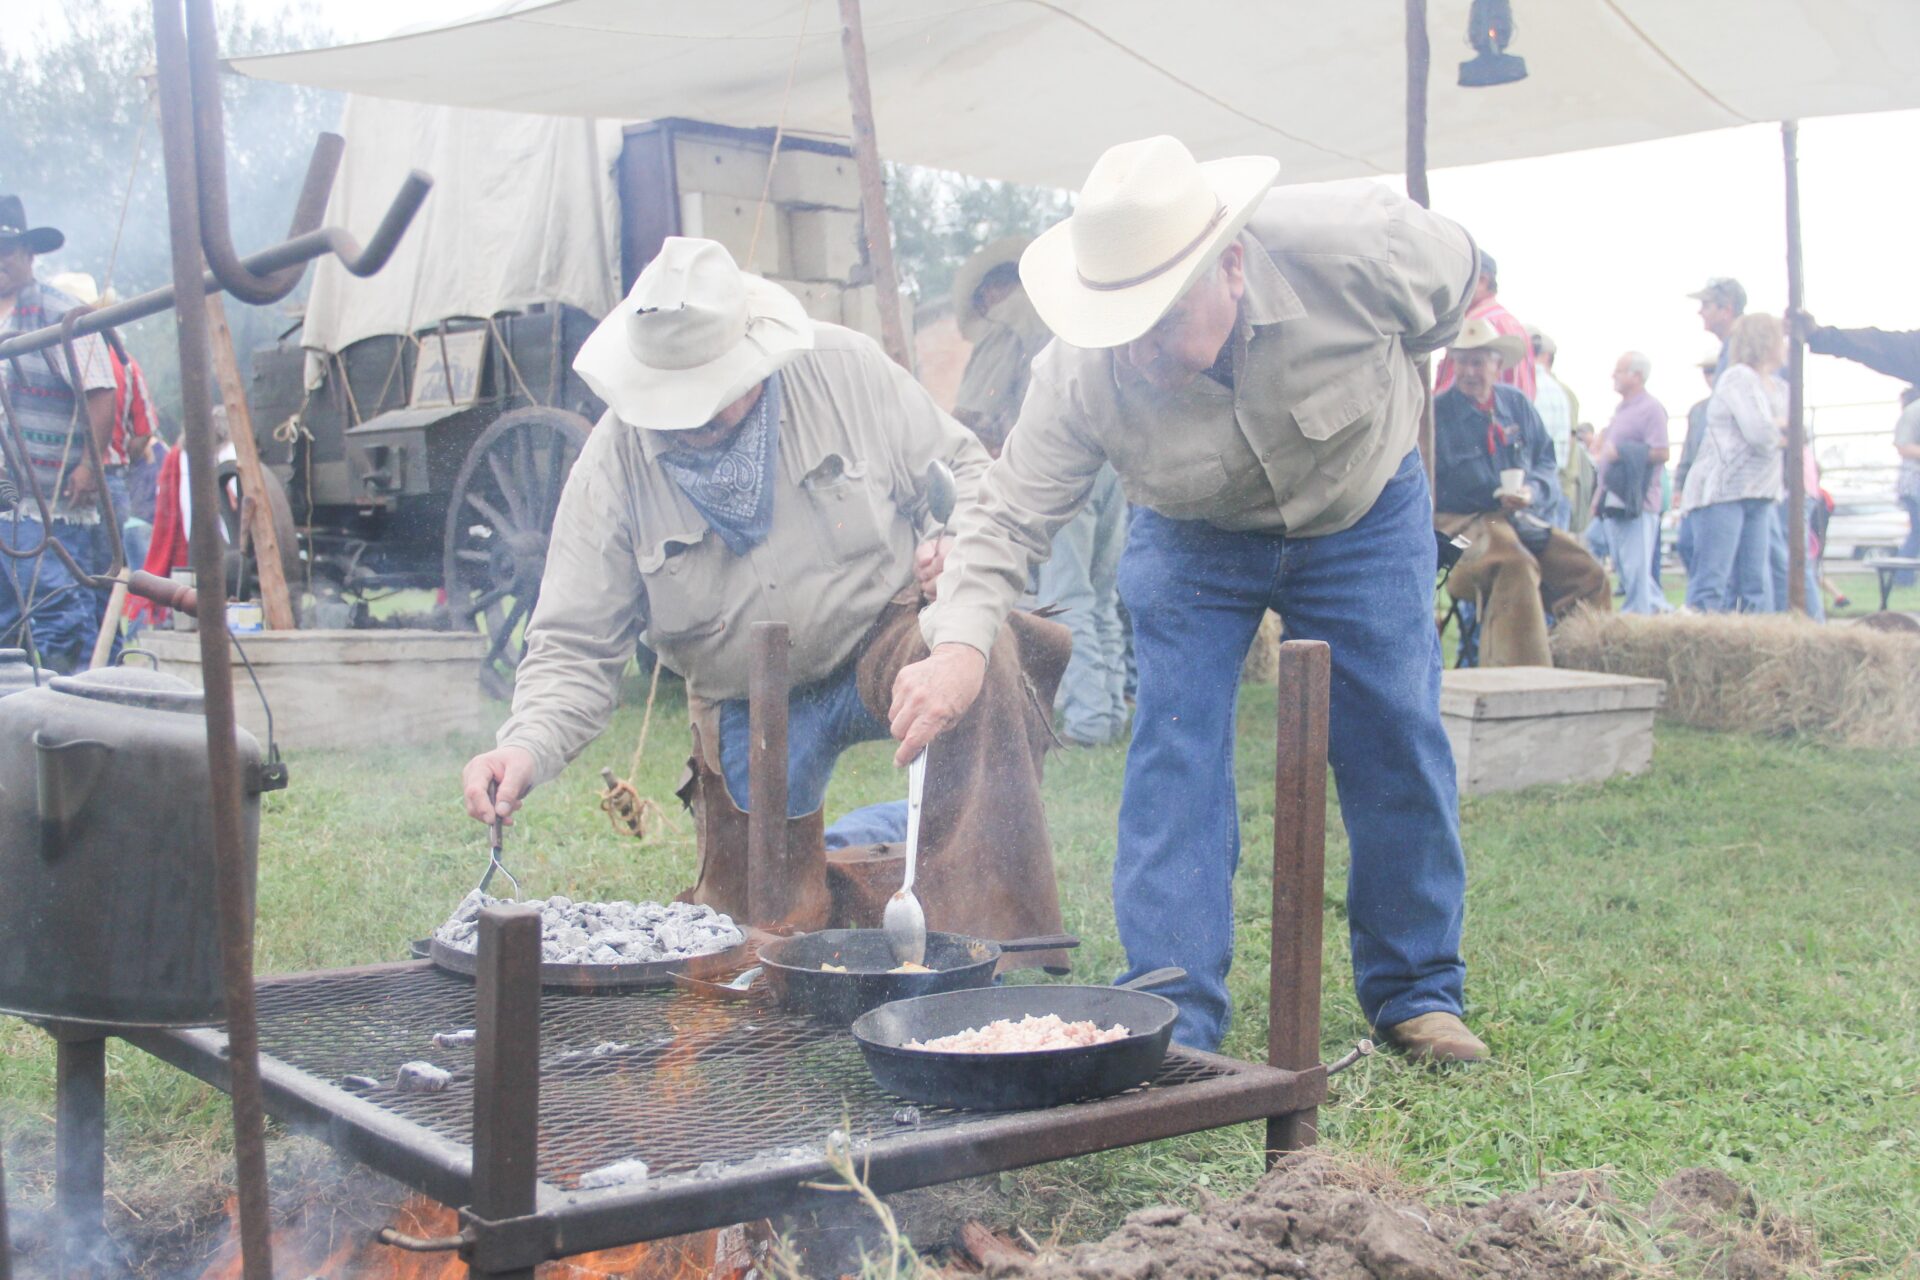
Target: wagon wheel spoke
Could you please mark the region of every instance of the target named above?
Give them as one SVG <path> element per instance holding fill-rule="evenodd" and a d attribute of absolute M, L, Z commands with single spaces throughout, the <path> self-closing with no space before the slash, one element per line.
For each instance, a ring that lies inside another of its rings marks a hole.
<path fill-rule="evenodd" d="M 529 523 L 524 499 L 520 487 L 507 464 L 496 451 L 488 451 L 486 462 L 512 515 L 515 527 L 524 527 Z"/>
<path fill-rule="evenodd" d="M 504 516 L 493 506 L 477 493 L 470 491 L 466 496 L 466 502 L 473 506 L 497 532 L 504 534 L 513 531 L 516 527 L 515 523 Z"/>
<path fill-rule="evenodd" d="M 488 553 L 468 548 L 461 548 L 456 550 L 455 555 L 461 561 L 483 565 L 491 564 L 491 557 Z"/>
<path fill-rule="evenodd" d="M 508 583 L 489 591 L 470 604 L 464 607 L 463 612 L 470 618 L 491 610 L 510 596 L 514 584 Z"/>

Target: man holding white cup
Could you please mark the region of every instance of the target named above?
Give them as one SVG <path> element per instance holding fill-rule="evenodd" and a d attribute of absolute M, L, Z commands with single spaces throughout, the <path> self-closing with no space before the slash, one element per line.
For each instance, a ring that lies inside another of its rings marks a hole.
<path fill-rule="evenodd" d="M 1605 610 L 1612 605 L 1604 568 L 1573 537 L 1551 526 L 1562 497 L 1554 448 L 1534 407 L 1517 390 L 1497 383 L 1503 363 L 1520 355 L 1526 339 L 1497 332 L 1481 318 L 1467 320 L 1450 348 L 1456 381 L 1435 399 L 1435 526 L 1446 534 L 1467 536 L 1471 546 L 1447 581 L 1454 599 L 1473 602 L 1480 618 L 1480 663 L 1484 666 L 1552 665 L 1547 622 L 1584 602 Z"/>

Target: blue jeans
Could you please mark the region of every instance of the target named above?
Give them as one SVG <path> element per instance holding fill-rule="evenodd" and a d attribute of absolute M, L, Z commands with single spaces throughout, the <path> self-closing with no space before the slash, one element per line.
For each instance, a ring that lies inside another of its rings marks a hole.
<path fill-rule="evenodd" d="M 1904 558 L 1920 557 L 1920 494 L 1902 494 L 1898 500 L 1909 518 L 1909 531 L 1898 553 Z M 1894 585 L 1902 587 L 1915 585 L 1916 577 L 1913 571 L 1904 571 L 1895 575 Z"/>
<path fill-rule="evenodd" d="M 1769 612 L 1771 597 L 1768 558 L 1771 541 L 1774 504 L 1763 497 L 1717 503 L 1690 510 L 1684 518 L 1693 535 L 1686 598 L 1687 606 L 1704 612 Z"/>
<path fill-rule="evenodd" d="M 891 737 L 888 726 L 868 711 L 858 694 L 853 661 L 848 661 L 840 670 L 821 680 L 792 689 L 789 699 L 788 744 L 789 752 L 788 817 L 803 817 L 821 808 L 831 776 L 840 754 L 851 745 Z M 749 787 L 750 717 L 747 699 L 730 699 L 719 703 L 721 768 L 735 804 L 743 811 L 751 811 Z M 900 829 L 904 833 L 904 804 Z"/>
<path fill-rule="evenodd" d="M 66 671 L 84 668 L 91 655 L 102 607 L 95 589 L 78 584 L 64 563 L 48 548 L 35 561 L 5 557 L 0 569 L 0 647 L 27 647 L 28 630 L 43 665 Z M 57 519 L 52 523 L 53 535 L 85 570 L 97 573 L 107 566 L 95 527 Z M 40 545 L 43 527 L 38 520 L 15 512 L 0 516 L 0 540 L 19 550 Z"/>
<path fill-rule="evenodd" d="M 1670 607 L 1659 593 L 1652 569 L 1652 557 L 1658 542 L 1658 514 L 1651 511 L 1630 516 L 1608 511 L 1603 522 L 1607 527 L 1606 537 L 1613 554 L 1614 563 L 1625 597 L 1621 612 L 1631 614 L 1651 614 L 1667 612 Z"/>
<path fill-rule="evenodd" d="M 1036 594 L 1039 601 L 1065 610 L 1057 620 L 1070 629 L 1073 643 L 1072 655 L 1055 698 L 1064 737 L 1078 745 L 1102 745 L 1116 740 L 1125 730 L 1125 638 L 1119 614 L 1117 574 L 1126 539 L 1127 503 L 1112 468 L 1102 468 L 1087 505 L 1055 535 L 1049 558 L 1038 570 Z"/>
<path fill-rule="evenodd" d="M 1772 504 L 1773 528 L 1770 535 L 1769 558 L 1772 612 L 1786 612 L 1791 608 L 1788 584 L 1790 559 L 1787 529 L 1789 509 L 1786 500 Z M 1818 588 L 1819 565 L 1809 546 L 1805 561 L 1805 596 L 1808 616 L 1817 621 L 1825 621 L 1824 600 Z M 1807 525 L 1811 527 L 1811 505 L 1819 499 L 1810 495 L 1808 501 Z"/>
<path fill-rule="evenodd" d="M 1384 1028 L 1430 1011 L 1462 1012 L 1464 966 L 1459 953 L 1465 883 L 1453 756 L 1437 710 L 1442 659 L 1431 610 L 1436 562 L 1428 488 L 1418 454 L 1410 454 L 1367 515 L 1347 531 L 1309 539 L 1227 532 L 1202 522 L 1173 521 L 1143 508 L 1133 512 L 1119 586 L 1133 621 L 1139 697 L 1126 767 L 1113 883 L 1117 922 L 1132 976 L 1169 964 L 1185 968 L 1189 978 L 1162 990 L 1181 1006 L 1174 1038 L 1192 1047 L 1217 1047 L 1230 1019 L 1226 980 L 1233 956 L 1233 878 L 1241 849 L 1234 775 L 1235 717 L 1241 664 L 1266 608 L 1281 612 L 1290 638 L 1325 640 L 1332 648 L 1330 757 L 1352 854 L 1346 897 L 1357 994 L 1369 1022 Z"/>
<path fill-rule="evenodd" d="M 1695 571 L 1696 541 L 1696 531 L 1693 524 L 1693 511 L 1686 511 L 1681 513 L 1678 519 L 1676 535 L 1676 553 L 1686 574 L 1690 577 Z"/>

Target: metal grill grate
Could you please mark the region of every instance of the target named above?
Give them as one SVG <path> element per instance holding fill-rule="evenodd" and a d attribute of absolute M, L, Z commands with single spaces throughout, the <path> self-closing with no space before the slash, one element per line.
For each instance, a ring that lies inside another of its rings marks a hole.
<path fill-rule="evenodd" d="M 608 995 L 545 995 L 541 1011 L 540 1177 L 554 1185 L 572 1189 L 582 1173 L 623 1159 L 644 1159 L 653 1177 L 720 1172 L 729 1166 L 798 1149 L 819 1152 L 829 1132 L 845 1125 L 856 1138 L 880 1138 L 907 1130 L 894 1119 L 904 1104 L 875 1086 L 853 1039 L 844 1031 L 777 1008 L 766 995 L 735 1003 L 690 998 L 672 990 Z M 258 991 L 261 1050 L 291 1067 L 338 1086 L 351 1074 L 373 1078 L 380 1086 L 354 1090 L 366 1100 L 456 1143 L 471 1143 L 473 1050 L 433 1046 L 434 1033 L 473 1027 L 476 993 L 471 981 L 422 966 L 263 980 Z M 455 1073 L 450 1087 L 437 1094 L 399 1093 L 392 1085 L 401 1063 L 427 1060 Z M 1175 1051 L 1150 1089 L 1189 1084 L 1227 1074 L 1223 1067 Z M 918 1131 L 948 1129 L 982 1120 L 976 1114 L 921 1107 Z"/>

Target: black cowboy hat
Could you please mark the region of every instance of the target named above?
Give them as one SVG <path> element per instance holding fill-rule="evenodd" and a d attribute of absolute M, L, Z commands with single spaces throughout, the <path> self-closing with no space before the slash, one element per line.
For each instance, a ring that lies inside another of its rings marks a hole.
<path fill-rule="evenodd" d="M 16 195 L 0 195 L 0 247 L 24 246 L 29 252 L 37 255 L 51 253 L 61 248 L 65 242 L 64 233 L 52 227 L 29 227 L 22 200 Z"/>

